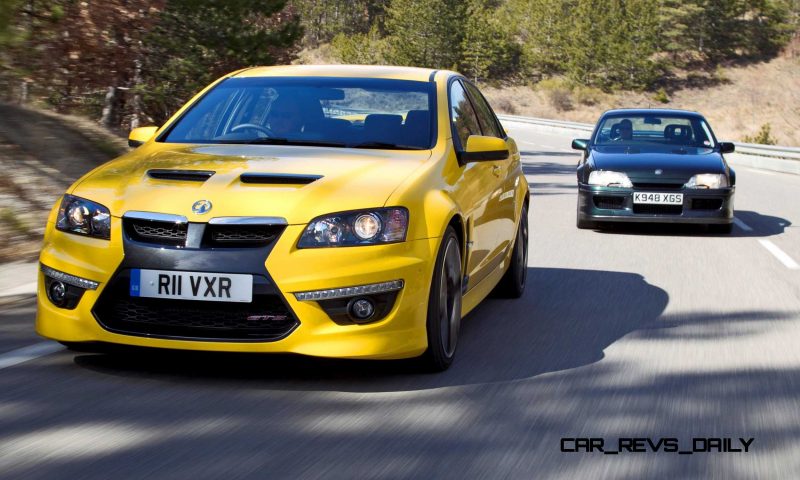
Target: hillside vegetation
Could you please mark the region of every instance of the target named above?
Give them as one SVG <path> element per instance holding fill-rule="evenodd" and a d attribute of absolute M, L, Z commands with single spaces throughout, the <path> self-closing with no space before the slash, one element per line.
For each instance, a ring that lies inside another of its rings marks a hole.
<path fill-rule="evenodd" d="M 589 88 L 571 87 L 562 81 L 545 81 L 532 86 L 485 87 L 484 91 L 494 108 L 500 113 L 591 123 L 595 122 L 603 111 L 613 108 L 635 107 L 648 108 L 677 108 L 695 110 L 707 116 L 718 137 L 727 140 L 795 146 L 800 146 L 800 57 L 786 55 L 767 62 L 724 68 L 715 71 L 719 79 L 714 85 L 688 86 L 661 94 L 657 92 L 623 91 L 608 93 Z M 759 135 L 764 128 L 769 128 L 769 136 Z"/>
<path fill-rule="evenodd" d="M 224 73 L 248 66 L 314 61 L 321 62 L 410 65 L 458 70 L 487 88 L 501 111 L 590 120 L 605 106 L 657 104 L 701 109 L 720 124 L 729 121 L 731 135 L 750 135 L 767 123 L 780 141 L 798 143 L 787 129 L 795 123 L 797 99 L 789 98 L 795 64 L 786 47 L 796 44 L 800 19 L 800 0 L 326 0 L 85 0 L 6 0 L 0 4 L 0 91 L 6 100 L 43 104 L 59 111 L 84 114 L 122 132 L 132 126 L 161 123 L 200 88 Z M 770 107 L 769 101 L 777 102 L 772 116 L 749 104 Z M 760 91 L 775 90 L 775 96 L 763 100 Z M 748 82 L 747 77 L 762 75 L 762 83 Z M 781 109 L 790 111 L 779 119 Z"/>

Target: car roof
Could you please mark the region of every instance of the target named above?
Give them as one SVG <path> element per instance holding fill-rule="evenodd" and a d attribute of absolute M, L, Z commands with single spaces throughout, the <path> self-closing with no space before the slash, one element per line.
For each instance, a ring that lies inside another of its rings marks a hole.
<path fill-rule="evenodd" d="M 605 111 L 601 117 L 623 115 L 651 115 L 676 116 L 676 115 L 692 117 L 705 118 L 699 112 L 679 109 L 657 109 L 635 108 L 631 108 L 627 109 L 614 109 Z"/>
<path fill-rule="evenodd" d="M 230 76 L 239 78 L 246 77 L 291 76 L 316 77 L 344 77 L 367 78 L 377 78 L 422 81 L 432 81 L 433 75 L 440 70 L 412 67 L 363 65 L 283 65 L 285 66 L 255 67 L 235 72 Z M 455 72 L 446 72 L 453 75 Z"/>

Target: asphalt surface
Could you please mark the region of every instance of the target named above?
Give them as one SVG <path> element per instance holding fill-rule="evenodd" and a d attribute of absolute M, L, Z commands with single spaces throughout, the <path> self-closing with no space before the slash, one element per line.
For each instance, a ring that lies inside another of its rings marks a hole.
<path fill-rule="evenodd" d="M 575 229 L 575 162 L 567 136 L 538 132 L 534 126 L 508 123 L 524 154 L 525 170 L 533 189 L 528 287 L 522 300 L 487 300 L 464 322 L 457 360 L 449 372 L 421 375 L 405 362 L 353 362 L 299 358 L 133 351 L 111 355 L 71 353 L 63 350 L 0 369 L 0 478 L 559 478 L 800 478 L 800 269 L 791 269 L 791 261 L 800 262 L 800 210 L 800 177 L 738 168 L 736 205 L 739 224 L 730 235 L 715 235 L 696 227 L 629 226 L 600 232 Z M 753 439 L 748 453 L 584 453 L 560 452 L 561 438 L 602 437 L 613 448 L 620 438 L 677 438 L 683 450 L 692 450 L 694 437 Z M 41 343 L 32 331 L 34 303 L 24 297 L 0 307 L 0 363 L 17 348 Z"/>

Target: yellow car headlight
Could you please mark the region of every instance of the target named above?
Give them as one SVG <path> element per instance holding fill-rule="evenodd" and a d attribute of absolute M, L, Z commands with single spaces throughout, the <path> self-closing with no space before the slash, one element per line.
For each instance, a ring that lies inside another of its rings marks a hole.
<path fill-rule="evenodd" d="M 312 220 L 306 228 L 298 243 L 298 248 L 307 248 L 369 245 L 401 242 L 405 240 L 407 232 L 409 215 L 407 209 L 400 207 L 393 207 L 371 210 L 346 212 L 327 215 Z"/>
<path fill-rule="evenodd" d="M 66 194 L 62 201 L 57 218 L 56 224 L 56 228 L 61 231 L 90 236 L 110 240 L 110 211 L 104 206 L 86 199 L 72 195 Z"/>

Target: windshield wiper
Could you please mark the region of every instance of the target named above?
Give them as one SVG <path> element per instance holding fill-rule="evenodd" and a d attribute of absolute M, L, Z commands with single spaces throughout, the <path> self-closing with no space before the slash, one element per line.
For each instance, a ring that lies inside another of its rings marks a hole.
<path fill-rule="evenodd" d="M 241 142 L 248 144 L 275 145 L 285 145 L 308 146 L 319 146 L 342 147 L 347 146 L 342 142 L 338 142 L 318 140 L 310 140 L 294 139 L 280 138 L 262 137 Z"/>
<path fill-rule="evenodd" d="M 407 150 L 425 150 L 423 148 L 416 146 L 397 144 L 386 142 L 370 141 L 348 146 L 351 148 L 362 148 L 369 149 L 367 148 L 382 149 Z"/>
<path fill-rule="evenodd" d="M 235 144 L 270 145 L 281 145 L 304 146 L 318 146 L 341 147 L 345 147 L 347 144 L 340 142 L 294 139 L 266 137 L 260 137 L 258 138 L 243 140 L 233 140 L 225 141 L 222 143 Z"/>

